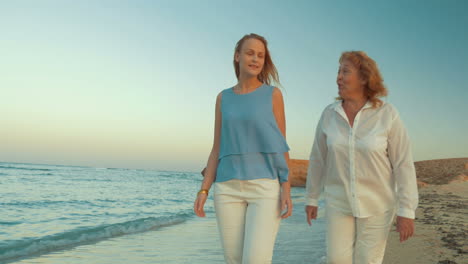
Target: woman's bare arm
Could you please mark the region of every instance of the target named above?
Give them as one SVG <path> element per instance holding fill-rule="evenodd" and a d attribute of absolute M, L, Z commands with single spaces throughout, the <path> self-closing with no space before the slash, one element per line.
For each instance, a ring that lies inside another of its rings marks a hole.
<path fill-rule="evenodd" d="M 281 91 L 277 88 L 275 88 L 273 94 L 273 111 L 278 127 L 280 131 L 283 135 L 286 140 L 286 123 L 283 97 Z M 285 152 L 287 153 L 284 153 L 286 161 L 289 167 L 289 152 Z"/>
<path fill-rule="evenodd" d="M 272 101 L 273 105 L 273 112 L 279 129 L 283 135 L 286 140 L 286 124 L 283 99 L 281 91 L 276 87 L 273 92 L 273 97 Z M 288 210 L 280 216 L 284 219 L 288 217 L 292 214 L 293 205 L 290 196 L 290 188 L 291 188 L 289 180 L 281 183 L 282 190 L 281 193 L 281 211 Z M 284 152 L 285 158 L 289 167 L 289 152 Z"/>
<path fill-rule="evenodd" d="M 216 99 L 215 113 L 215 117 L 214 136 L 213 144 L 208 160 L 207 165 L 205 170 L 204 179 L 202 183 L 201 189 L 209 190 L 212 184 L 216 177 L 216 172 L 218 164 L 219 151 L 220 147 L 221 123 L 222 118 L 221 109 L 221 103 L 222 95 L 223 94 L 219 93 Z"/>

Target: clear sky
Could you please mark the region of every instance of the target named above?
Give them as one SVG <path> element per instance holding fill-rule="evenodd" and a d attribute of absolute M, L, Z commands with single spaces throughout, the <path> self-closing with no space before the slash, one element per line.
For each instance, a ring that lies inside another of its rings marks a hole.
<path fill-rule="evenodd" d="M 313 142 L 315 127 L 321 112 L 337 96 L 336 73 L 341 52 L 349 50 L 364 50 L 377 61 L 389 90 L 386 100 L 398 108 L 412 140 L 415 160 L 462 157 L 468 157 L 468 33 L 468 1 L 461 0 L 403 1 L 190 1 L 93 1 L 31 1 L 0 1 L 0 161 L 131 168 L 199 171 L 206 163 L 213 141 L 214 105 L 217 93 L 236 84 L 232 61 L 235 43 L 245 34 L 253 32 L 266 37 L 283 86 L 287 123 L 287 136 L 292 158 L 307 159 Z"/>

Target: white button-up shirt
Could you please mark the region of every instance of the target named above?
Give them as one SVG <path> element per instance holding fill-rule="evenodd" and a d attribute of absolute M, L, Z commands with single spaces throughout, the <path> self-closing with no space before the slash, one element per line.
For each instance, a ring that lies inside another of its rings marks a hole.
<path fill-rule="evenodd" d="M 319 196 L 323 190 L 327 205 L 353 216 L 358 217 L 366 217 L 379 214 L 397 207 L 397 215 L 414 219 L 418 201 L 418 192 L 415 171 L 408 134 L 399 116 L 398 112 L 392 105 L 385 103 L 377 108 L 372 108 L 370 101 L 357 113 L 352 128 L 342 106 L 342 101 L 338 101 L 326 107 L 317 126 L 315 138 L 310 157 L 306 187 L 306 204 L 317 206 Z"/>

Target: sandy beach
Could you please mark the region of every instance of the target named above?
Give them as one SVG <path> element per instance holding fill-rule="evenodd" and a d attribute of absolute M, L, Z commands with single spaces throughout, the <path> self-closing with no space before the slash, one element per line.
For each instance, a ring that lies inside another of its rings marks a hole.
<path fill-rule="evenodd" d="M 467 242 L 468 224 L 467 220 L 468 210 L 468 194 L 467 169 L 468 158 L 462 159 L 452 159 L 415 162 L 418 176 L 420 201 L 416 214 L 416 234 L 406 242 L 400 243 L 398 234 L 393 227 L 389 237 L 384 260 L 384 264 L 424 264 L 428 263 L 441 264 L 457 264 L 468 263 L 468 246 Z"/>
<path fill-rule="evenodd" d="M 383 264 L 455 264 L 468 263 L 468 246 L 467 242 L 468 224 L 467 220 L 468 212 L 468 158 L 453 158 L 449 159 L 430 160 L 415 162 L 419 191 L 420 200 L 416 215 L 415 225 L 416 233 L 411 239 L 402 243 L 399 242 L 399 235 L 394 225 L 390 233 Z M 305 185 L 308 164 L 308 160 L 291 160 L 290 165 L 292 174 L 291 183 L 295 186 L 301 186 Z"/>

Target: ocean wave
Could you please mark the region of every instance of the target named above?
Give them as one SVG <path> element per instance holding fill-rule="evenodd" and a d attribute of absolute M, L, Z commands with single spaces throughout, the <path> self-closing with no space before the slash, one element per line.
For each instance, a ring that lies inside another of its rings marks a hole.
<path fill-rule="evenodd" d="M 130 171 L 135 171 L 135 169 L 125 168 L 119 168 L 109 167 L 104 169 L 111 170 L 115 170 Z"/>
<path fill-rule="evenodd" d="M 0 225 L 16 225 L 21 224 L 24 222 L 16 221 L 0 221 Z"/>
<path fill-rule="evenodd" d="M 192 213 L 180 213 L 176 215 L 163 217 L 151 217 L 139 219 L 121 223 L 91 227 L 80 228 L 65 232 L 44 237 L 17 241 L 12 241 L 5 246 L 0 246 L 0 262 L 5 261 L 12 261 L 16 259 L 27 257 L 33 255 L 39 255 L 80 245 L 92 243 L 111 238 L 125 235 L 144 232 L 157 229 L 161 227 L 175 225 L 184 222 L 194 214 Z"/>
<path fill-rule="evenodd" d="M 0 203 L 1 206 L 13 206 L 30 208 L 35 207 L 44 207 L 52 205 L 71 204 L 89 205 L 91 206 L 102 207 L 89 201 L 83 200 L 70 200 L 66 201 L 60 200 L 39 200 L 35 201 L 15 201 Z"/>
<path fill-rule="evenodd" d="M 41 168 L 29 168 L 23 167 L 7 166 L 0 166 L 0 169 L 9 169 L 20 170 L 37 171 L 52 171 L 51 169 Z"/>
<path fill-rule="evenodd" d="M 169 178 L 174 179 L 174 178 L 179 179 L 196 179 L 199 175 L 201 179 L 202 178 L 203 178 L 201 174 L 197 173 L 176 172 L 175 172 L 159 172 L 157 175 L 157 177 Z"/>

